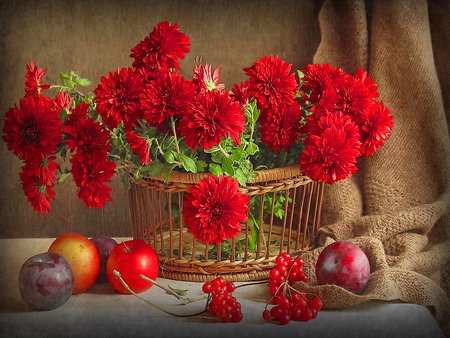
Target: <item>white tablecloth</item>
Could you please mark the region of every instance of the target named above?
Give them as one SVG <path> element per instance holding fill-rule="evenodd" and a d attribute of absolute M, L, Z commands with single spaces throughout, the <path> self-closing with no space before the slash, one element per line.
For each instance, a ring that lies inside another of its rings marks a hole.
<path fill-rule="evenodd" d="M 257 285 L 238 288 L 233 294 L 241 304 L 244 317 L 241 323 L 221 323 L 209 313 L 193 317 L 173 317 L 139 300 L 133 296 L 115 293 L 108 284 L 96 285 L 85 293 L 71 296 L 67 303 L 55 310 L 42 312 L 31 310 L 21 299 L 18 288 L 17 281 L 19 270 L 24 261 L 33 255 L 46 251 L 53 239 L 0 239 L 1 260 L 0 268 L 0 336 L 5 337 L 174 337 L 214 338 L 227 337 L 245 338 L 250 337 L 394 337 L 445 337 L 427 309 L 419 305 L 370 301 L 360 306 L 337 310 L 321 310 L 317 318 L 305 323 L 292 321 L 287 325 L 279 325 L 265 322 L 262 317 L 264 306 L 270 295 L 266 285 Z M 168 295 L 161 289 L 154 286 L 149 290 L 139 295 L 173 312 L 184 314 L 200 312 L 204 307 L 206 301 L 199 301 L 183 306 L 172 296 Z M 201 283 L 178 281 L 159 278 L 159 283 L 176 288 L 188 290 L 188 297 L 192 299 L 201 295 Z"/>

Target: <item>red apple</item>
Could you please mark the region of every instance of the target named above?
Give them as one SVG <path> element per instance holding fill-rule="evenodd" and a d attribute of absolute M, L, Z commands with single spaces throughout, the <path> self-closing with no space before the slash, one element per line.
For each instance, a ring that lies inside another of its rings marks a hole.
<path fill-rule="evenodd" d="M 342 287 L 354 293 L 359 294 L 365 287 L 369 279 L 370 273 L 370 263 L 364 251 L 354 243 L 346 241 L 339 241 L 331 244 L 323 249 L 318 258 L 316 265 L 316 275 L 318 283 L 322 285 L 327 284 L 334 284 Z"/>
<path fill-rule="evenodd" d="M 109 282 L 116 291 L 125 294 L 130 293 L 123 285 L 119 279 L 113 274 L 116 269 L 121 275 L 123 279 L 134 292 L 139 293 L 143 292 L 149 289 L 153 284 L 140 277 L 141 273 L 142 274 L 156 281 L 158 274 L 159 265 L 157 256 L 153 248 L 148 244 L 141 240 L 129 240 L 116 245 L 111 252 L 107 261 L 106 268 L 106 274 Z"/>
<path fill-rule="evenodd" d="M 61 254 L 70 264 L 74 277 L 74 287 L 73 294 L 77 294 L 85 292 L 93 286 L 97 280 L 99 275 L 101 260 L 99 252 L 94 243 L 90 241 L 87 237 L 77 233 L 66 233 L 56 238 L 49 248 L 48 252 L 55 252 Z"/>
<path fill-rule="evenodd" d="M 110 253 L 114 247 L 118 244 L 114 239 L 108 236 L 97 236 L 89 239 L 94 243 L 98 250 L 101 258 L 101 264 L 99 276 L 96 282 L 98 284 L 102 284 L 108 282 L 106 275 L 106 263 Z"/>
<path fill-rule="evenodd" d="M 32 308 L 36 310 L 52 310 L 64 304 L 71 296 L 74 286 L 74 277 L 70 266 L 66 259 L 57 253 L 51 252 L 45 252 L 31 257 L 25 261 L 20 269 L 18 283 L 20 293 L 23 300 Z"/>

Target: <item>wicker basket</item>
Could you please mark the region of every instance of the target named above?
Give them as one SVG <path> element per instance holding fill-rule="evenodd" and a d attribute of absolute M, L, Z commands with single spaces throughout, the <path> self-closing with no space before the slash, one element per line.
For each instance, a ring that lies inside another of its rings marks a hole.
<path fill-rule="evenodd" d="M 179 280 L 201 282 L 209 281 L 220 275 L 229 281 L 246 281 L 266 279 L 277 255 L 285 251 L 309 250 L 313 247 L 314 237 L 320 225 L 324 184 L 315 182 L 300 174 L 299 165 L 289 167 L 259 171 L 254 183 L 239 188 L 241 192 L 256 200 L 254 204 L 259 208 L 256 219 L 254 209 L 252 219 L 259 225 L 252 235 L 252 227 L 247 223 L 242 225 L 242 231 L 235 237 L 217 246 L 206 244 L 194 238 L 187 230 L 183 223 L 180 210 L 183 204 L 184 194 L 189 191 L 189 187 L 208 175 L 176 172 L 170 173 L 169 184 L 165 183 L 162 177 L 154 177 L 136 181 L 132 178 L 129 193 L 129 203 L 133 238 L 145 240 L 154 248 L 159 257 L 161 277 Z M 285 215 L 281 219 L 277 217 L 280 212 Z"/>

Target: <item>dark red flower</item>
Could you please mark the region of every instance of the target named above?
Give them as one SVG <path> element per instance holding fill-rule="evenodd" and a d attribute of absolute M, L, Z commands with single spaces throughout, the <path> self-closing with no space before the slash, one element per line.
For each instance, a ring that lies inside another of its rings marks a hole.
<path fill-rule="evenodd" d="M 56 172 L 59 166 L 55 161 L 53 156 L 39 163 L 35 161 L 26 163 L 22 168 L 22 172 L 19 174 L 22 184 L 22 188 L 29 202 L 33 207 L 35 211 L 39 211 L 43 216 L 50 211 L 50 200 L 54 199 L 54 188 L 56 176 Z"/>
<path fill-rule="evenodd" d="M 248 91 L 249 83 L 249 81 L 244 81 L 246 82 L 241 82 L 240 85 L 234 84 L 233 88 L 231 90 L 232 93 L 229 95 L 232 97 L 237 101 L 243 106 L 247 103 L 247 99 L 248 100 L 251 98 Z"/>
<path fill-rule="evenodd" d="M 238 190 L 239 186 L 238 181 L 232 178 L 223 176 L 215 177 L 209 174 L 209 176 L 190 188 L 190 193 L 185 195 L 184 208 L 182 212 L 185 216 L 184 221 L 188 231 L 194 235 L 194 237 L 206 243 L 213 244 L 220 244 L 224 239 L 228 239 L 237 235 L 241 230 L 241 223 L 247 221 L 248 204 L 249 198 Z"/>
<path fill-rule="evenodd" d="M 295 74 L 291 72 L 292 65 L 285 62 L 278 56 L 263 56 L 249 68 L 244 68 L 244 70 L 249 77 L 249 87 L 248 89 L 249 95 L 258 100 L 258 106 L 260 109 L 264 108 L 275 107 L 281 104 L 290 104 L 295 101 L 295 96 L 298 85 L 295 78 Z"/>
<path fill-rule="evenodd" d="M 217 67 L 212 73 L 212 68 L 211 64 L 206 64 L 205 66 L 201 65 L 197 65 L 194 69 L 193 79 L 192 80 L 193 84 L 198 87 L 198 92 L 201 92 L 209 90 L 225 90 L 225 85 L 220 83 L 220 76 L 219 78 L 220 67 Z"/>
<path fill-rule="evenodd" d="M 27 72 L 25 80 L 25 88 L 26 96 L 30 95 L 31 96 L 36 97 L 41 94 L 43 90 L 50 88 L 50 86 L 42 83 L 42 80 L 48 69 L 42 69 L 37 67 L 34 60 L 27 65 Z"/>
<path fill-rule="evenodd" d="M 141 164 L 145 165 L 149 165 L 151 157 L 150 148 L 146 140 L 141 136 L 132 131 L 126 133 L 127 141 L 131 148 L 133 152 L 139 155 Z"/>
<path fill-rule="evenodd" d="M 268 144 L 271 149 L 275 151 L 286 150 L 292 146 L 292 144 L 298 140 L 300 131 L 300 127 L 301 113 L 299 104 L 296 102 L 290 105 L 280 105 L 275 109 L 268 111 L 260 121 L 262 125 L 260 129 L 261 135 L 261 141 Z"/>
<path fill-rule="evenodd" d="M 77 153 L 71 158 L 72 167 L 71 172 L 75 183 L 78 188 L 78 197 L 89 207 L 93 207 L 100 208 L 106 204 L 106 202 L 112 200 L 110 193 L 113 189 L 104 184 L 110 182 L 111 177 L 115 174 L 115 163 L 107 160 L 107 154 L 97 152 L 92 154 L 87 158 Z"/>
<path fill-rule="evenodd" d="M 70 111 L 65 122 L 64 123 L 65 126 L 75 126 L 79 120 L 84 120 L 88 118 L 89 107 L 90 107 L 88 103 L 87 103 L 83 101 L 82 102 Z"/>
<path fill-rule="evenodd" d="M 159 127 L 165 123 L 167 118 L 176 116 L 178 117 L 186 112 L 194 97 L 195 91 L 195 87 L 191 81 L 187 81 L 177 72 L 165 71 L 161 71 L 157 80 L 151 81 L 141 95 L 141 100 L 144 111 L 144 117 L 149 124 L 153 126 Z"/>
<path fill-rule="evenodd" d="M 187 113 L 183 115 L 179 127 L 181 134 L 185 136 L 185 141 L 187 145 L 195 150 L 200 146 L 207 150 L 220 143 L 223 137 L 230 136 L 236 145 L 240 145 L 240 139 L 239 134 L 245 131 L 245 115 L 238 102 L 234 101 L 227 92 L 215 91 L 209 91 L 204 93 L 199 94 Z"/>
<path fill-rule="evenodd" d="M 386 107 L 382 101 L 378 103 L 374 101 L 373 106 L 366 114 L 361 117 L 361 120 L 357 121 L 361 124 L 361 130 L 360 132 L 361 136 L 362 148 L 361 152 L 363 157 L 369 156 L 376 152 L 383 144 L 385 140 L 389 138 L 393 127 L 393 118 L 390 114 L 390 110 Z"/>
<path fill-rule="evenodd" d="M 71 99 L 68 94 L 68 93 L 60 91 L 57 95 L 54 101 L 55 107 L 55 109 L 59 112 L 63 111 L 62 110 L 62 109 L 66 109 L 68 111 L 70 110 L 74 101 L 74 100 L 73 96 Z"/>
<path fill-rule="evenodd" d="M 123 121 L 126 129 L 131 129 L 133 125 L 139 125 L 138 119 L 142 117 L 142 110 L 140 104 L 140 95 L 144 88 L 143 80 L 140 72 L 129 68 L 123 68 L 113 73 L 109 72 L 107 77 L 101 77 L 101 83 L 94 89 L 95 99 L 97 103 L 97 110 L 104 122 L 109 128 L 114 129 Z"/>
<path fill-rule="evenodd" d="M 340 89 L 338 93 L 338 100 L 336 106 L 337 110 L 349 115 L 353 118 L 359 118 L 361 114 L 364 114 L 371 109 L 373 104 L 374 100 L 370 92 L 364 84 L 360 81 L 352 77 L 348 82 L 345 88 Z"/>
<path fill-rule="evenodd" d="M 337 181 L 350 177 L 357 171 L 356 160 L 360 153 L 360 141 L 359 130 L 350 117 L 339 112 L 335 113 L 330 113 L 322 116 L 316 121 L 308 122 L 308 128 L 309 134 L 305 141 L 305 149 L 299 160 L 301 164 L 301 171 L 315 181 L 325 182 L 332 184 Z"/>
<path fill-rule="evenodd" d="M 3 140 L 7 143 L 8 149 L 13 151 L 16 156 L 23 160 L 36 161 L 40 162 L 46 157 L 54 153 L 57 149 L 57 145 L 61 142 L 62 136 L 61 128 L 62 124 L 57 113 L 54 109 L 52 101 L 40 96 L 36 98 L 29 96 L 19 101 L 19 108 L 10 108 L 5 115 L 6 117 L 3 129 Z"/>
<path fill-rule="evenodd" d="M 185 34 L 179 31 L 179 25 L 177 24 L 172 25 L 168 22 L 164 21 L 155 26 L 152 32 L 147 37 L 131 50 L 132 54 L 129 56 L 135 59 L 132 65 L 136 68 L 145 68 L 149 69 L 156 68 L 163 68 L 167 69 L 174 68 L 179 69 L 180 67 L 178 59 L 185 59 L 185 53 L 189 53 L 190 39 Z"/>
<path fill-rule="evenodd" d="M 345 88 L 348 82 L 353 77 L 341 68 L 332 67 L 328 64 L 309 64 L 302 71 L 305 76 L 301 79 L 304 83 L 302 89 L 310 89 L 311 91 L 308 101 L 314 104 L 318 102 L 327 88 L 331 87 L 333 91 L 338 91 L 343 88 Z"/>
<path fill-rule="evenodd" d="M 371 97 L 375 98 L 379 97 L 379 94 L 377 90 L 378 88 L 373 79 L 368 76 L 368 72 L 363 70 L 364 69 L 357 69 L 355 77 L 357 79 L 362 82 L 369 92 Z"/>
<path fill-rule="evenodd" d="M 87 157 L 94 152 L 101 152 L 105 153 L 110 150 L 111 147 L 108 143 L 111 139 L 109 135 L 109 131 L 103 127 L 100 123 L 93 121 L 95 120 L 87 115 L 88 104 L 82 101 L 73 111 L 68 120 L 69 123 L 62 129 L 68 136 L 65 141 L 72 152 L 75 151 L 83 153 Z"/>

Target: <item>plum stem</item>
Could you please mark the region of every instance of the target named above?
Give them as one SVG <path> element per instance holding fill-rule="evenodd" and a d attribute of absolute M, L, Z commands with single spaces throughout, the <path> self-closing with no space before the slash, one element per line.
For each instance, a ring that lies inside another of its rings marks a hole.
<path fill-rule="evenodd" d="M 206 312 L 207 311 L 207 307 L 205 305 L 205 309 L 200 312 L 192 314 L 180 314 L 174 313 L 163 308 L 153 303 L 142 297 L 133 291 L 129 286 L 123 279 L 121 276 L 120 272 L 114 269 L 113 272 L 115 276 L 130 293 L 142 301 L 154 307 L 163 312 L 167 313 L 167 314 L 179 317 L 190 317 L 194 316 L 199 315 Z"/>

